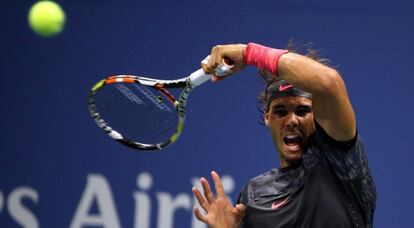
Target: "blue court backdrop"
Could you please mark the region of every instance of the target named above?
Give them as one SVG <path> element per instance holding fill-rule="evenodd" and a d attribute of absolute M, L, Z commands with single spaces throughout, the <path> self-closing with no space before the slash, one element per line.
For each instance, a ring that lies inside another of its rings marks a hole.
<path fill-rule="evenodd" d="M 1 39 L 0 46 L 1 107 L 0 112 L 0 227 L 120 227 L 159 228 L 180 227 L 201 228 L 206 226 L 195 221 L 191 210 L 196 203 L 190 191 L 200 176 L 208 176 L 212 169 L 222 174 L 226 191 L 234 202 L 239 192 L 249 179 L 279 165 L 277 155 L 267 130 L 257 122 L 260 117 L 255 97 L 263 86 L 254 68 L 249 67 L 236 76 L 217 84 L 207 83 L 193 92 L 189 99 L 187 125 L 178 142 L 164 151 L 153 153 L 135 151 L 110 140 L 89 117 L 86 97 L 92 85 L 105 76 L 116 74 L 132 74 L 171 79 L 184 76 L 198 68 L 201 60 L 208 54 L 212 46 L 219 44 L 255 42 L 274 47 L 284 47 L 290 38 L 299 43 L 305 44 L 310 42 L 343 74 L 357 117 L 359 132 L 365 142 L 370 167 L 377 187 L 378 195 L 374 227 L 385 228 L 413 227 L 412 220 L 414 209 L 414 152 L 412 148 L 414 123 L 413 117 L 414 51 L 414 4 L 410 1 L 370 0 L 362 1 L 294 0 L 290 1 L 268 0 L 247 1 L 243 0 L 138 0 L 134 1 L 82 0 L 58 1 L 66 12 L 67 22 L 64 32 L 56 37 L 47 39 L 36 36 L 27 26 L 27 13 L 34 1 L 1 1 L 0 6 Z"/>

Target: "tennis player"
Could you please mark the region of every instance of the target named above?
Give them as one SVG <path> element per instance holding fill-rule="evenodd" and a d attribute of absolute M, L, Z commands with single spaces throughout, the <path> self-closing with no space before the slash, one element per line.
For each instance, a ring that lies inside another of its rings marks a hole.
<path fill-rule="evenodd" d="M 195 216 L 201 221 L 214 228 L 232 228 L 236 227 L 263 228 L 277 228 L 281 227 L 298 228 L 304 227 L 323 228 L 371 228 L 373 224 L 373 213 L 375 208 L 376 192 L 365 155 L 363 143 L 357 132 L 354 112 L 348 97 L 344 81 L 336 70 L 308 57 L 285 50 L 275 49 L 253 43 L 217 46 L 212 49 L 210 61 L 202 67 L 208 73 L 214 74 L 216 69 L 220 64 L 231 63 L 230 75 L 242 70 L 246 64 L 256 66 L 271 77 L 261 97 L 264 107 L 264 121 L 271 135 L 279 156 L 280 166 L 252 179 L 240 194 L 236 206 L 231 205 L 228 201 L 218 174 L 214 170 L 211 174 L 217 195 L 213 193 L 209 183 L 205 178 L 201 178 L 203 192 L 194 187 L 193 192 L 205 213 L 201 213 L 199 207 L 194 209 Z M 214 82 L 222 79 L 213 77 Z"/>

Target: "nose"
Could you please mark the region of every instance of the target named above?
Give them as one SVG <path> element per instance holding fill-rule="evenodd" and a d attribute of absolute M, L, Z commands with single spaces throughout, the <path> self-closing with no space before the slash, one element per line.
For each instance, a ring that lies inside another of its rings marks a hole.
<path fill-rule="evenodd" d="M 299 120 L 297 115 L 294 114 L 296 113 L 291 113 L 286 116 L 287 118 L 286 123 L 286 127 L 291 129 L 296 128 L 299 124 Z"/>

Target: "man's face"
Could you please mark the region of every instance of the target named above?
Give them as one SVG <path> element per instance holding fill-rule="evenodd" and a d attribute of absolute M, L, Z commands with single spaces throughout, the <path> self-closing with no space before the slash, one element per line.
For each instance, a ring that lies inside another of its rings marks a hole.
<path fill-rule="evenodd" d="M 280 97 L 275 99 L 270 103 L 268 111 L 265 114 L 265 122 L 271 132 L 273 140 L 279 152 L 281 167 L 286 167 L 299 162 L 301 159 L 309 137 L 315 131 L 314 119 L 312 109 L 312 100 L 302 97 L 291 96 L 293 97 Z"/>

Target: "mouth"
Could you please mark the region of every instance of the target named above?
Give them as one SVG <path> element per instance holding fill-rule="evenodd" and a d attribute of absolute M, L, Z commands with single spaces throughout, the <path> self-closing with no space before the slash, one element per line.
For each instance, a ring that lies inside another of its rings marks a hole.
<path fill-rule="evenodd" d="M 303 142 L 303 138 L 301 135 L 293 133 L 290 133 L 283 136 L 283 141 L 286 146 L 290 152 L 296 152 L 301 151 L 301 149 Z"/>

